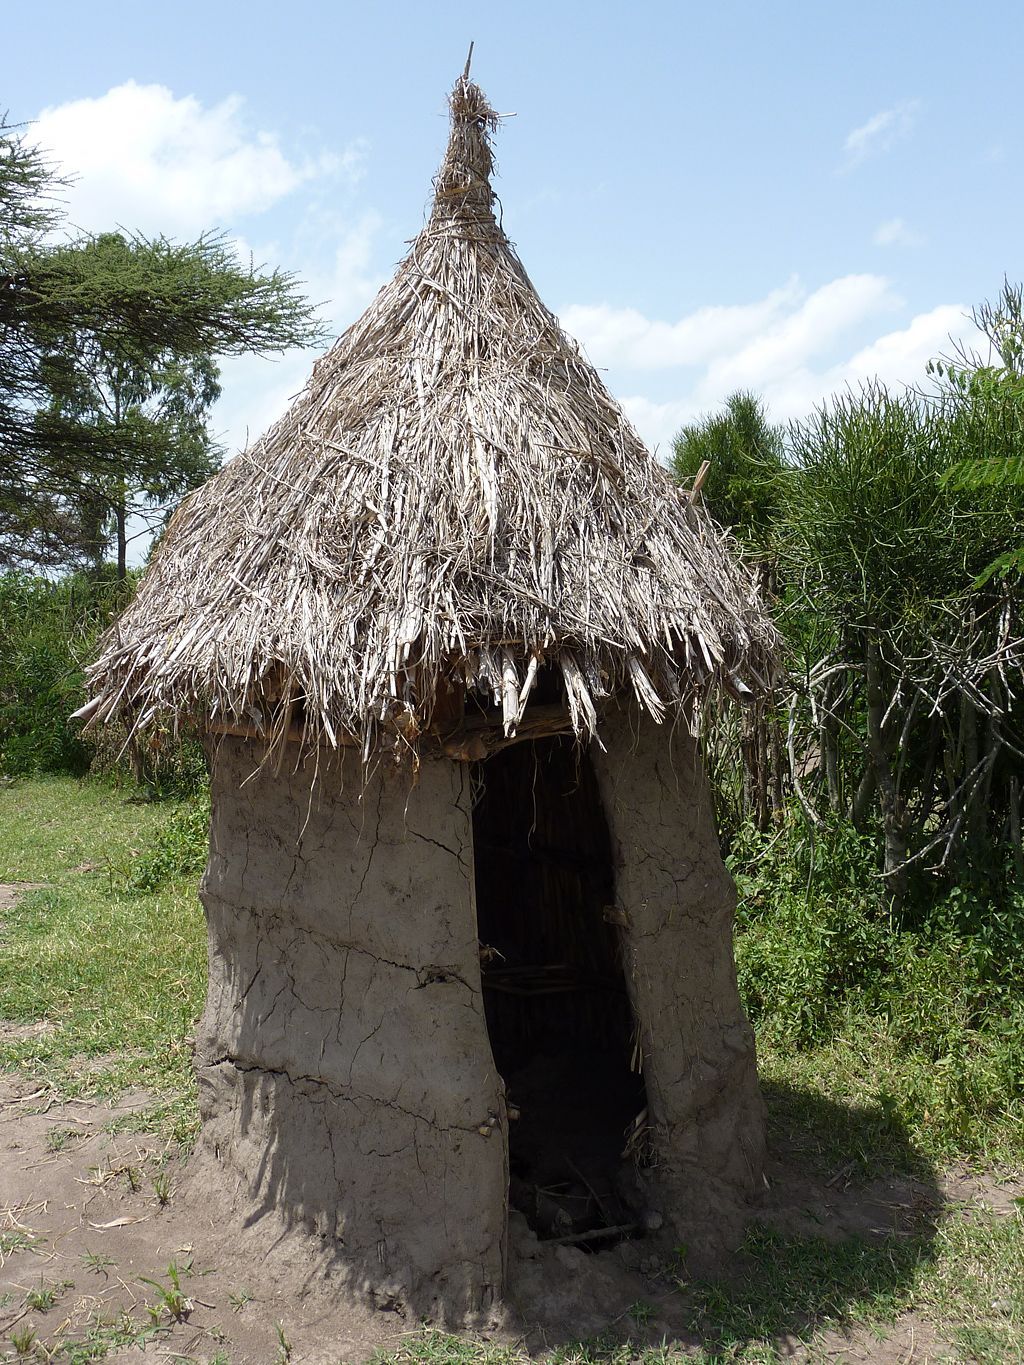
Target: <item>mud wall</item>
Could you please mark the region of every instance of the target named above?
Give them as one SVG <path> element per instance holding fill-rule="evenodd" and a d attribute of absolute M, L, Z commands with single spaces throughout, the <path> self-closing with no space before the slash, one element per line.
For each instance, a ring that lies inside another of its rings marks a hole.
<path fill-rule="evenodd" d="M 209 991 L 196 1045 L 203 1129 L 193 1168 L 197 1186 L 228 1195 L 233 1215 L 249 1225 L 264 1220 L 268 1239 L 299 1226 L 314 1237 L 346 1287 L 379 1304 L 395 1299 L 451 1319 L 483 1310 L 500 1294 L 504 1272 L 507 1128 L 500 1081 L 493 1067 L 481 1001 L 477 940 L 471 900 L 472 866 L 468 769 L 455 763 L 424 763 L 411 793 L 407 774 L 378 774 L 363 791 L 357 763 L 320 775 L 311 797 L 312 771 L 252 774 L 255 754 L 244 740 L 225 740 L 214 751 L 211 853 L 201 892 L 209 926 Z"/>
<path fill-rule="evenodd" d="M 639 1025 L 654 1158 L 646 1176 L 652 1203 L 674 1222 L 684 1237 L 728 1242 L 739 1235 L 745 1200 L 760 1189 L 764 1154 L 764 1112 L 757 1081 L 753 1037 L 737 992 L 732 937 L 735 888 L 722 861 L 698 748 L 683 727 L 658 726 L 634 710 L 612 709 L 601 724 L 604 752 L 595 744 L 590 747 L 612 836 L 617 908 L 625 912 L 624 953 L 627 979 Z"/>

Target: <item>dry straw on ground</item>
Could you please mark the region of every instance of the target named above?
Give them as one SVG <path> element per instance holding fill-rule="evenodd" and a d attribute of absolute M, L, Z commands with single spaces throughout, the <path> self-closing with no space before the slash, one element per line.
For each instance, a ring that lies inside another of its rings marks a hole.
<path fill-rule="evenodd" d="M 301 723 L 307 744 L 359 742 L 366 757 L 382 742 L 404 750 L 425 733 L 451 730 L 464 694 L 493 694 L 506 736 L 514 734 L 536 681 L 548 665 L 560 672 L 572 728 L 584 737 L 595 730 L 597 702 L 615 692 L 631 692 L 658 719 L 687 699 L 762 685 L 773 640 L 755 591 L 721 532 L 653 460 L 596 373 L 539 298 L 493 212 L 491 134 L 499 121 L 479 87 L 463 76 L 450 96 L 452 129 L 429 220 L 400 266 L 360 320 L 319 360 L 304 391 L 279 423 L 182 503 L 130 607 L 107 637 L 91 674 L 91 722 L 191 716 L 280 738 Z"/>

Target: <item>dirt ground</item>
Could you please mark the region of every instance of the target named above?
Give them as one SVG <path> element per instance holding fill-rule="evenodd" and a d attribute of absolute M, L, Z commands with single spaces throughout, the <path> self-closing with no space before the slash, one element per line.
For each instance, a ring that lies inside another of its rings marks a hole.
<path fill-rule="evenodd" d="M 293 1276 L 285 1293 L 267 1269 L 233 1247 L 233 1237 L 179 1197 L 182 1173 L 156 1137 L 147 1133 L 106 1131 L 149 1103 L 146 1094 L 127 1095 L 114 1105 L 81 1100 L 53 1103 L 23 1080 L 1 1077 L 0 1096 L 0 1297 L 9 1296 L 0 1313 L 0 1338 L 5 1346 L 30 1327 L 48 1350 L 73 1341 L 116 1339 L 127 1313 L 141 1329 L 156 1328 L 144 1343 L 121 1345 L 102 1358 L 115 1361 L 182 1356 L 208 1362 L 220 1356 L 234 1365 L 265 1365 L 286 1355 L 277 1326 L 280 1322 L 294 1362 L 362 1361 L 378 1346 L 396 1338 L 407 1326 L 391 1315 L 350 1308 L 324 1316 L 324 1303 L 295 1301 Z M 56 1303 L 44 1311 L 25 1306 L 25 1296 L 48 1286 L 58 1287 Z M 182 1301 L 177 1301 L 171 1267 L 176 1266 Z"/>
<path fill-rule="evenodd" d="M 187 1175 L 153 1134 L 115 1130 L 148 1102 L 145 1094 L 130 1095 L 113 1104 L 77 1099 L 60 1104 L 22 1078 L 0 1077 L 0 1340 L 6 1348 L 29 1333 L 59 1359 L 130 1361 L 160 1358 L 261 1365 L 288 1360 L 306 1365 L 361 1361 L 421 1327 L 400 1314 L 339 1301 L 321 1271 L 272 1246 L 254 1255 L 254 1233 L 225 1228 L 189 1201 Z M 484 1335 L 536 1351 L 616 1325 L 637 1344 L 675 1338 L 682 1349 L 698 1347 L 677 1316 L 678 1293 L 652 1243 L 627 1243 L 600 1255 L 540 1246 L 522 1223 L 514 1222 L 512 1240 L 518 1252 L 511 1290 L 513 1311 Z M 800 1174 L 776 1157 L 760 1216 L 784 1231 L 839 1238 L 856 1233 L 868 1238 L 930 1226 L 943 1202 L 982 1203 L 993 1210 L 1009 1209 L 1024 1187 L 962 1174 L 949 1176 L 940 1190 L 914 1181 L 880 1180 L 859 1189 L 847 1185 L 842 1171 L 827 1181 Z M 847 1360 L 924 1362 L 941 1356 L 941 1347 L 925 1324 L 909 1317 L 900 1321 L 884 1343 L 874 1335 L 819 1338 L 814 1354 Z M 651 1313 L 642 1333 L 627 1315 L 638 1301 Z M 779 1346 L 798 1359 L 806 1352 L 796 1340 Z"/>

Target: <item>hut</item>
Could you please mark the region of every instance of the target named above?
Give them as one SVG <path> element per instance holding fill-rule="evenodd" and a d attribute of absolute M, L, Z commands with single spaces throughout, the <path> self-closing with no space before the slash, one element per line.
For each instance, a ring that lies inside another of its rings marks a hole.
<path fill-rule="evenodd" d="M 774 641 L 755 592 L 722 533 L 647 451 L 592 367 L 542 303 L 494 212 L 491 139 L 499 119 L 467 72 L 450 95 L 451 132 L 426 225 L 367 311 L 320 360 L 285 416 L 181 504 L 130 605 L 107 636 L 91 675 L 91 724 L 200 721 L 209 736 L 213 806 L 209 861 L 201 892 L 209 927 L 209 990 L 195 1048 L 203 1128 L 194 1163 L 241 1223 L 310 1234 L 353 1291 L 466 1314 L 500 1298 L 508 1270 L 510 1209 L 541 1240 L 600 1248 L 620 1237 L 709 1235 L 761 1182 L 763 1122 L 751 1034 L 737 993 L 731 943 L 734 891 L 721 860 L 694 730 L 705 703 L 762 688 Z"/>

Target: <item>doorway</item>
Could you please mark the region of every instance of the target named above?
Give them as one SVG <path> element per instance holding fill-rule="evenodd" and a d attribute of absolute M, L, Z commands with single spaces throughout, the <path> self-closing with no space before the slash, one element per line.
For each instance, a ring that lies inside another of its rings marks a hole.
<path fill-rule="evenodd" d="M 513 744 L 475 769 L 473 825 L 477 918 L 486 1022 L 496 1066 L 505 1083 L 509 1110 L 510 1205 L 522 1213 L 537 1236 L 599 1250 L 640 1231 L 633 1167 L 627 1149 L 631 1127 L 646 1104 L 616 916 L 612 841 L 589 755 L 570 736 Z"/>

